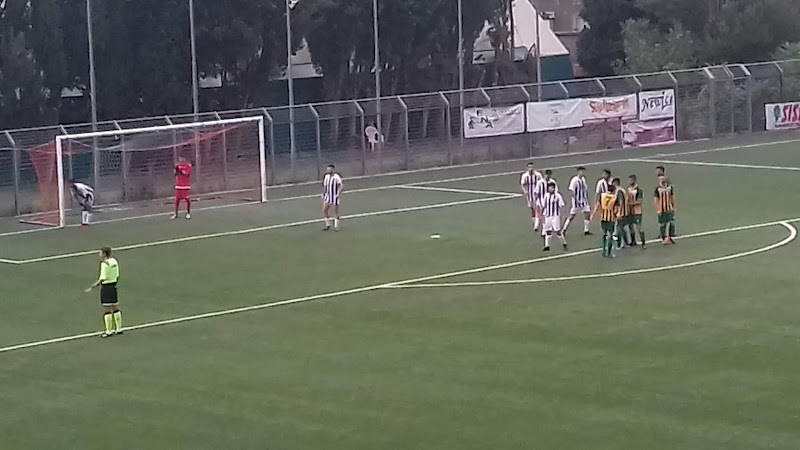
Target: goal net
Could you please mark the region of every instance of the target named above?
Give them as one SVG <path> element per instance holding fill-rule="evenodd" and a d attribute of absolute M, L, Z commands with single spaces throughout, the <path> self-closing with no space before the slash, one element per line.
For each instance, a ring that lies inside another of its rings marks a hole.
<path fill-rule="evenodd" d="M 259 116 L 245 118 L 141 128 L 57 136 L 54 142 L 28 150 L 36 175 L 39 187 L 38 210 L 42 213 L 24 222 L 41 225 L 63 227 L 66 223 L 66 212 L 76 203 L 70 198 L 69 181 L 74 180 L 91 186 L 95 192 L 95 206 L 141 202 L 170 198 L 174 192 L 174 167 L 180 157 L 193 165 L 191 184 L 193 196 L 212 198 L 229 194 L 250 195 L 247 200 L 266 201 L 266 150 L 264 136 L 264 118 Z"/>

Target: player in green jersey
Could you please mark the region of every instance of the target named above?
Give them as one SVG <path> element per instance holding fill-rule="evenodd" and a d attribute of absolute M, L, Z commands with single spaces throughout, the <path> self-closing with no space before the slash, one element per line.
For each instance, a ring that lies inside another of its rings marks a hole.
<path fill-rule="evenodd" d="M 630 214 L 627 202 L 626 194 L 625 190 L 621 187 L 621 180 L 618 178 L 613 178 L 612 183 L 615 187 L 618 209 L 615 231 L 617 249 L 620 249 L 631 244 L 628 231 L 629 219 Z"/>
<path fill-rule="evenodd" d="M 629 217 L 629 223 L 631 242 L 631 246 L 637 246 L 636 237 L 640 237 L 642 249 L 646 249 L 646 241 L 645 234 L 642 228 L 642 208 L 643 190 L 638 186 L 637 175 L 629 175 L 629 185 L 626 191 L 626 199 L 630 214 Z"/>
<path fill-rule="evenodd" d="M 665 245 L 675 243 L 674 239 L 676 235 L 676 231 L 674 222 L 675 206 L 674 187 L 668 181 L 665 175 L 659 176 L 659 185 L 654 192 L 654 205 L 658 216 L 658 220 L 660 228 L 660 237 Z"/>

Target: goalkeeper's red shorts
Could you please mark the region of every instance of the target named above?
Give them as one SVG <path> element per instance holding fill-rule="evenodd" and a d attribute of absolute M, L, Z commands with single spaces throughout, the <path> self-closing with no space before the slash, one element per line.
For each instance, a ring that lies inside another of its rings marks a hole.
<path fill-rule="evenodd" d="M 185 200 L 189 200 L 191 191 L 190 189 L 176 189 L 175 192 L 175 200 L 178 201 Z"/>

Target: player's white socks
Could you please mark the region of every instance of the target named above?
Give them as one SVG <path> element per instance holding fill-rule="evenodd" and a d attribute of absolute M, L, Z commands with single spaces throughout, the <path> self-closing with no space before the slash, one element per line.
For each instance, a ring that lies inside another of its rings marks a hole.
<path fill-rule="evenodd" d="M 534 228 L 537 229 L 539 228 L 540 222 L 539 217 L 535 217 L 534 220 Z"/>
<path fill-rule="evenodd" d="M 339 228 L 339 225 L 340 219 L 336 218 L 333 220 L 334 226 L 334 228 L 337 229 Z"/>
<path fill-rule="evenodd" d="M 89 225 L 91 222 L 92 215 L 90 212 L 84 211 L 82 213 L 81 225 Z"/>
<path fill-rule="evenodd" d="M 565 221 L 563 228 L 563 230 L 566 230 L 569 226 L 571 222 L 571 218 L 569 216 Z"/>
<path fill-rule="evenodd" d="M 327 217 L 324 218 L 325 222 L 325 226 L 327 227 L 330 227 L 331 225 L 331 219 Z"/>
<path fill-rule="evenodd" d="M 546 234 L 544 237 L 545 248 L 550 246 L 551 235 L 550 234 Z"/>
<path fill-rule="evenodd" d="M 584 232 L 588 232 L 590 231 L 590 227 L 591 221 L 589 220 L 584 219 Z"/>
<path fill-rule="evenodd" d="M 566 240 L 564 234 L 562 233 L 557 235 L 562 244 L 566 245 Z"/>

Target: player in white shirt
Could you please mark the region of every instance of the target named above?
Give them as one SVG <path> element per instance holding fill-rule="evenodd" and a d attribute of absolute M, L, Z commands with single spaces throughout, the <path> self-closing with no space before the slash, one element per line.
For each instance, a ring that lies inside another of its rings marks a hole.
<path fill-rule="evenodd" d="M 562 243 L 564 250 L 567 250 L 567 244 L 561 228 L 561 215 L 560 217 L 561 208 L 565 206 L 563 198 L 556 190 L 556 184 L 551 182 L 547 186 L 547 192 L 541 201 L 541 208 L 544 219 L 544 229 L 545 231 L 543 251 L 550 251 L 550 241 L 554 232 Z"/>
<path fill-rule="evenodd" d="M 334 230 L 338 232 L 340 219 L 339 212 L 340 199 L 343 188 L 343 184 L 341 176 L 335 172 L 335 166 L 331 164 L 327 166 L 323 181 L 324 191 L 322 195 L 323 205 L 323 214 L 325 222 L 325 226 L 324 230 L 328 231 L 333 223 Z M 331 217 L 331 209 L 333 209 L 333 217 Z"/>
<path fill-rule="evenodd" d="M 604 169 L 602 178 L 598 180 L 596 187 L 595 194 L 595 204 L 594 208 L 592 212 L 592 218 L 600 208 L 601 202 L 601 197 L 603 193 L 609 192 L 609 186 L 611 183 L 611 171 L 607 169 Z"/>
<path fill-rule="evenodd" d="M 557 181 L 553 178 L 552 177 L 553 173 L 552 170 L 548 169 L 544 171 L 543 175 L 543 179 L 545 183 L 545 186 L 550 183 L 554 183 L 556 185 L 555 189 L 557 194 L 559 191 L 559 189 Z"/>
<path fill-rule="evenodd" d="M 576 176 L 572 178 L 569 185 L 569 189 L 571 193 L 571 207 L 570 214 L 564 225 L 565 234 L 572 220 L 581 212 L 584 217 L 584 235 L 591 235 L 590 229 L 591 219 L 591 210 L 588 191 L 588 184 L 585 177 L 585 167 L 578 167 Z"/>
<path fill-rule="evenodd" d="M 87 228 L 91 222 L 94 199 L 94 192 L 93 188 L 86 184 L 70 180 L 70 191 L 72 195 L 78 202 L 82 209 L 81 222 L 82 228 Z"/>
<path fill-rule="evenodd" d="M 537 185 L 542 178 L 541 173 L 535 170 L 535 167 L 533 163 L 528 163 L 526 172 L 523 173 L 521 179 L 521 186 L 527 205 L 531 212 L 532 222 L 534 230 L 538 230 L 540 222 L 540 214 L 538 210 L 538 206 L 536 200 L 536 189 Z"/>

